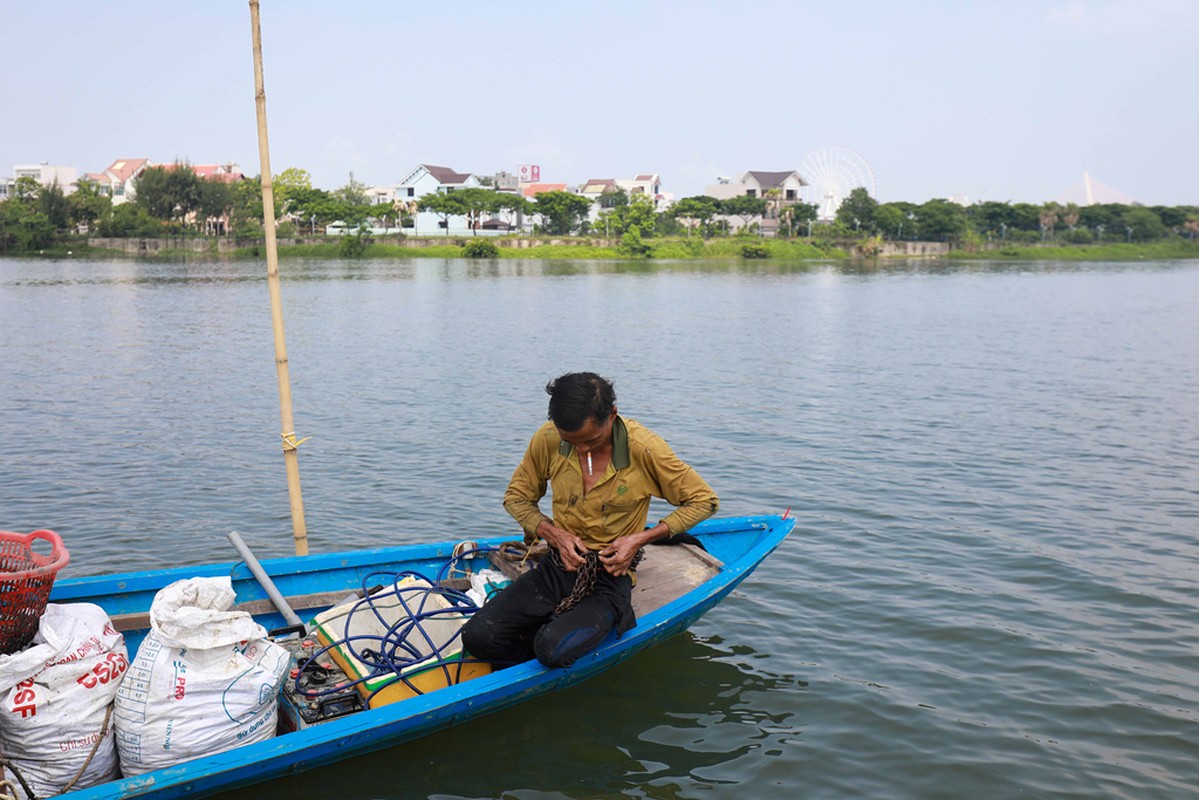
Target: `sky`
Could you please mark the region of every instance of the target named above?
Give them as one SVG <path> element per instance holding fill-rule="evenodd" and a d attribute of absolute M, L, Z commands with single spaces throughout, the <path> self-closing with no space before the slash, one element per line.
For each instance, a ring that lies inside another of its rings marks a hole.
<path fill-rule="evenodd" d="M 1194 82 L 1199 73 L 1199 0 L 895 0 L 750 0 L 453 2 L 262 0 L 261 12 L 271 171 L 305 168 L 318 188 L 335 189 L 353 179 L 371 185 L 395 184 L 422 162 L 485 175 L 536 163 L 544 181 L 569 183 L 655 172 L 677 198 L 701 193 L 720 176 L 795 169 L 826 148 L 847 149 L 870 165 L 876 200 L 922 202 L 936 198 L 1043 203 L 1081 184 L 1083 174 L 1146 205 L 1199 205 L 1199 110 Z M 246 174 L 259 175 L 249 4 L 244 0 L 181 2 L 0 0 L 6 54 L 0 62 L 0 178 L 17 166 L 44 162 L 96 173 L 118 159 L 146 157 L 155 162 L 238 163 Z"/>

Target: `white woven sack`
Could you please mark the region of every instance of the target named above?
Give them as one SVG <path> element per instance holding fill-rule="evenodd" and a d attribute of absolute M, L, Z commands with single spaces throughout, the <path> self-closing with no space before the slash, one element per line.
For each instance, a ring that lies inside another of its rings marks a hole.
<path fill-rule="evenodd" d="M 95 604 L 71 604 L 48 604 L 31 644 L 15 654 L 0 656 L 0 751 L 15 764 L 36 795 L 42 798 L 61 793 L 78 775 L 72 789 L 82 789 L 119 777 L 110 710 L 128 661 L 123 635 L 114 629 L 107 614 Z M 19 781 L 13 780 L 18 797 L 26 797 Z"/>
<path fill-rule="evenodd" d="M 229 611 L 236 598 L 229 578 L 192 578 L 166 586 L 156 595 L 150 611 L 151 625 L 116 699 L 116 738 L 123 774 L 129 777 L 272 737 L 276 730 L 278 689 L 290 663 L 287 650 L 265 639 L 266 631 L 245 612 Z"/>

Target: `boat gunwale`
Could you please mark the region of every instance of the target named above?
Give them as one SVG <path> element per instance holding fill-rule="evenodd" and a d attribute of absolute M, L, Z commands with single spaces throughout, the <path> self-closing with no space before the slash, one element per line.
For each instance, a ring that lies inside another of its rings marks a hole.
<path fill-rule="evenodd" d="M 638 618 L 637 625 L 619 638 L 608 638 L 597 650 L 564 669 L 548 669 L 534 660 L 394 704 L 344 717 L 140 775 L 123 778 L 63 795 L 78 800 L 112 800 L 153 795 L 158 797 L 199 796 L 258 783 L 385 747 L 392 747 L 479 716 L 508 708 L 532 697 L 578 684 L 646 649 L 653 644 L 687 628 L 731 592 L 789 535 L 795 520 L 775 515 L 721 518 L 702 523 L 691 531 L 701 538 L 757 530 L 758 535 L 735 560 L 728 562 L 710 580 Z M 393 564 L 399 551 L 407 555 L 403 561 L 449 557 L 452 545 L 403 545 L 359 551 L 268 559 L 261 562 L 271 576 L 370 566 L 372 558 L 388 553 Z M 127 582 L 136 577 L 158 580 L 180 575 L 180 570 L 194 577 L 199 567 L 178 567 L 148 572 L 66 580 L 63 588 L 70 597 L 52 597 L 52 601 L 86 601 L 106 585 L 125 584 L 119 593 L 144 592 L 151 586 L 129 587 Z M 209 566 L 221 576 L 241 562 Z M 299 561 L 306 567 L 287 573 L 277 569 Z M 504 542 L 506 537 L 476 540 L 481 544 Z M 86 588 L 93 590 L 85 596 L 74 591 Z"/>

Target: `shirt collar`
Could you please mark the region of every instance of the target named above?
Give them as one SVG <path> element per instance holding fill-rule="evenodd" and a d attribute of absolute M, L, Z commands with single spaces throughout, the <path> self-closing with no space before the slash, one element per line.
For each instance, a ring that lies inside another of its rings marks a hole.
<path fill-rule="evenodd" d="M 615 470 L 626 468 L 630 465 L 630 455 L 627 429 L 621 417 L 618 414 L 614 421 L 612 436 L 613 446 L 611 463 Z M 560 440 L 559 447 L 559 454 L 564 457 L 570 456 L 574 450 L 574 446 L 564 440 Z"/>

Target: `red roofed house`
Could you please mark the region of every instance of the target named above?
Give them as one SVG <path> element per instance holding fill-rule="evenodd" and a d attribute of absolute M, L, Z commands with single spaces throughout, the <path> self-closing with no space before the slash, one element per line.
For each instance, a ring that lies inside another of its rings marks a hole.
<path fill-rule="evenodd" d="M 110 195 L 114 205 L 119 205 L 134 197 L 136 179 L 149 167 L 154 165 L 147 158 L 139 159 L 123 159 L 115 161 L 101 173 L 87 173 L 78 180 L 91 182 L 97 185 L 102 193 Z"/>
<path fill-rule="evenodd" d="M 183 162 L 176 162 L 168 164 L 156 165 L 169 172 L 185 165 L 202 180 L 211 180 L 226 183 L 235 183 L 245 178 L 238 165 L 234 163 L 224 164 L 194 165 Z"/>
<path fill-rule="evenodd" d="M 192 165 L 192 169 L 201 179 L 212 180 L 227 183 L 235 183 L 246 178 L 236 163 L 228 163 L 230 164 Z"/>
<path fill-rule="evenodd" d="M 236 163 L 223 164 L 193 165 L 177 161 L 169 164 L 154 165 L 168 172 L 172 172 L 181 167 L 187 167 L 202 180 L 228 184 L 236 183 L 246 178 Z M 204 222 L 205 233 L 212 235 L 223 235 L 228 232 L 230 223 L 229 215 L 227 213 L 218 217 L 209 217 Z M 191 212 L 185 219 L 185 224 L 192 225 L 196 223 L 196 212 Z"/>
<path fill-rule="evenodd" d="M 567 184 L 563 183 L 530 183 L 522 186 L 521 192 L 524 197 L 529 198 L 533 198 L 537 195 L 545 192 L 556 191 L 569 191 Z"/>
<path fill-rule="evenodd" d="M 240 171 L 240 167 L 235 162 L 225 164 L 191 165 L 192 171 L 203 180 L 212 181 L 229 184 L 234 184 L 244 180 L 246 176 Z M 205 232 L 214 235 L 224 235 L 229 232 L 231 221 L 228 213 L 218 217 L 211 217 L 205 220 Z"/>

